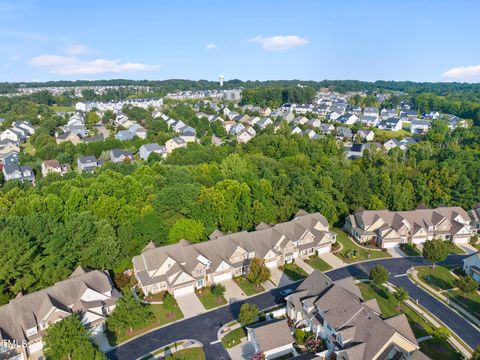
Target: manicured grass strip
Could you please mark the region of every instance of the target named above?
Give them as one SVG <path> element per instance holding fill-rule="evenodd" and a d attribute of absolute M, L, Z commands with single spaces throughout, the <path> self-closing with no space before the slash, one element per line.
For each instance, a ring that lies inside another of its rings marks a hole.
<path fill-rule="evenodd" d="M 422 256 L 422 254 L 421 252 L 416 246 L 414 247 L 401 246 L 401 251 L 404 253 L 408 256 Z"/>
<path fill-rule="evenodd" d="M 465 254 L 465 251 L 463 249 L 456 245 L 450 242 L 447 242 L 449 251 L 449 253 L 454 254 Z"/>
<path fill-rule="evenodd" d="M 435 268 L 425 266 L 417 267 L 418 275 L 420 279 L 438 290 L 447 290 L 455 287 L 454 283 L 455 277 L 451 274 L 449 270 L 444 267 L 436 265 Z"/>
<path fill-rule="evenodd" d="M 463 355 L 459 353 L 452 348 L 449 343 L 443 340 L 435 338 L 420 343 L 420 348 L 423 353 L 428 356 L 432 359 L 439 360 L 460 360 L 464 359 Z"/>
<path fill-rule="evenodd" d="M 307 277 L 308 275 L 303 269 L 296 264 L 295 263 L 292 263 L 288 264 L 283 265 L 285 266 L 280 266 L 279 269 L 283 271 L 285 275 L 287 275 L 291 280 L 295 281 L 303 279 Z"/>
<path fill-rule="evenodd" d="M 375 297 L 380 308 L 383 318 L 388 318 L 403 313 L 405 314 L 416 338 L 432 335 L 434 331 L 434 327 L 424 319 L 406 304 L 402 304 L 398 306 L 395 297 L 384 288 L 379 289 L 369 283 L 360 283 L 359 286 L 365 301 Z M 448 341 L 437 338 L 420 343 L 421 349 L 427 356 L 433 359 L 462 359 Z"/>
<path fill-rule="evenodd" d="M 322 272 L 324 272 L 332 269 L 332 268 L 329 264 L 319 257 L 318 256 L 314 256 L 307 260 L 307 262 L 308 264 L 313 267 Z"/>
<path fill-rule="evenodd" d="M 448 290 L 456 287 L 455 282 L 455 278 L 448 269 L 442 266 L 436 266 L 435 269 L 428 267 L 417 267 L 419 278 L 425 283 L 438 290 Z M 480 317 L 480 295 L 476 291 L 465 295 L 461 290 L 457 289 L 458 290 L 445 291 L 441 293 L 479 319 Z"/>
<path fill-rule="evenodd" d="M 222 343 L 225 348 L 230 348 L 240 344 L 242 337 L 243 339 L 246 335 L 244 328 L 240 327 L 240 328 L 234 330 L 226 334 L 222 339 Z"/>
<path fill-rule="evenodd" d="M 206 359 L 205 354 L 202 348 L 198 347 L 194 348 L 181 350 L 174 353 L 170 355 L 168 355 L 163 359 L 168 360 L 204 360 Z"/>
<path fill-rule="evenodd" d="M 222 296 L 217 296 L 213 294 L 212 293 L 210 288 L 203 288 L 197 291 L 197 295 L 199 299 L 202 304 L 207 310 L 212 309 L 225 304 L 227 303 L 227 300 Z"/>
<path fill-rule="evenodd" d="M 337 241 L 343 245 L 343 249 L 335 254 L 339 258 L 348 263 L 371 259 L 385 258 L 392 257 L 389 253 L 385 251 L 368 250 L 357 245 L 353 240 L 349 239 L 347 234 L 342 230 L 338 228 L 333 228 L 333 230 L 337 235 Z"/>
<path fill-rule="evenodd" d="M 177 304 L 172 310 L 166 310 L 163 304 L 160 305 L 149 305 L 154 315 L 154 319 L 146 326 L 142 328 L 138 329 L 133 329 L 133 331 L 126 330 L 112 334 L 107 331 L 107 335 L 110 345 L 114 345 L 119 344 L 133 337 L 141 334 L 158 327 L 166 324 L 183 318 L 183 314 Z"/>
<path fill-rule="evenodd" d="M 245 278 L 243 277 L 239 277 L 234 279 L 236 283 L 241 289 L 244 293 L 245 295 L 249 296 L 254 295 L 263 291 L 264 291 L 264 288 L 260 285 L 257 286 Z"/>

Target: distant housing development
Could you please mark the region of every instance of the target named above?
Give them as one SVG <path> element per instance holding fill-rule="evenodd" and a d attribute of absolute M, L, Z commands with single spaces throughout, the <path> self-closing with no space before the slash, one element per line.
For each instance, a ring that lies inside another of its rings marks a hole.
<path fill-rule="evenodd" d="M 324 217 L 319 213 L 310 214 L 300 211 L 294 219 L 288 222 L 278 224 L 271 227 L 264 224 L 257 226 L 257 230 L 252 232 L 241 232 L 225 235 L 217 231 L 210 236 L 211 240 L 197 244 L 191 244 L 185 239 L 176 244 L 161 247 L 157 247 L 152 243 L 143 250 L 142 254 L 133 258 L 134 272 L 144 293 L 157 293 L 163 291 L 168 291 L 176 296 L 191 292 L 198 288 L 230 279 L 234 277 L 244 275 L 252 258 L 264 259 L 267 267 L 275 268 L 286 263 L 291 263 L 296 257 L 305 258 L 320 253 L 330 252 L 332 243 L 336 242 L 336 235 L 330 231 L 328 223 Z"/>
<path fill-rule="evenodd" d="M 468 243 L 472 233 L 469 215 L 465 210 L 460 207 L 440 207 L 433 209 L 420 209 L 409 211 L 401 211 L 397 212 L 386 210 L 363 210 L 347 217 L 345 225 L 345 229 L 349 232 L 351 236 L 361 243 L 374 242 L 381 248 L 389 248 L 397 246 L 403 243 L 411 242 L 417 244 L 436 238 L 438 239 L 449 240 L 456 244 L 463 243 Z"/>

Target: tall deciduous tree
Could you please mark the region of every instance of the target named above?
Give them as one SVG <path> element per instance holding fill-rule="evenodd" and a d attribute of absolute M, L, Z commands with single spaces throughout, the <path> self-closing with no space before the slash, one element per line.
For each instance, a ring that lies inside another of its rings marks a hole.
<path fill-rule="evenodd" d="M 248 272 L 246 277 L 250 281 L 255 285 L 259 285 L 269 279 L 271 275 L 270 269 L 265 266 L 265 259 L 253 258 L 250 262 Z"/>
<path fill-rule="evenodd" d="M 257 305 L 253 304 L 245 303 L 240 307 L 239 320 L 239 322 L 244 325 L 248 324 L 252 322 L 257 318 L 259 310 Z"/>
<path fill-rule="evenodd" d="M 371 269 L 370 273 L 370 277 L 369 275 L 370 280 L 374 282 L 375 285 L 379 286 L 386 282 L 388 279 L 388 272 L 386 268 L 380 265 L 376 265 Z"/>
<path fill-rule="evenodd" d="M 112 314 L 107 318 L 107 327 L 111 330 L 115 331 L 128 329 L 131 331 L 137 327 L 142 327 L 148 324 L 153 319 L 153 314 L 148 306 L 143 304 L 133 296 L 133 295 L 130 291 L 126 291 L 123 297 L 117 302 L 116 307 Z"/>
<path fill-rule="evenodd" d="M 56 360 L 62 360 L 66 358 L 74 360 L 102 360 L 107 359 L 96 347 L 89 338 L 89 334 L 85 327 L 81 323 L 79 315 L 74 314 L 50 326 L 47 331 L 47 334 L 43 337 L 45 353 L 49 359 Z"/>
<path fill-rule="evenodd" d="M 436 263 L 445 260 L 448 255 L 448 247 L 447 243 L 439 239 L 435 239 L 430 241 L 426 241 L 423 247 L 422 253 L 423 257 L 433 263 L 433 268 L 435 268 Z"/>
<path fill-rule="evenodd" d="M 479 287 L 479 283 L 469 276 L 462 276 L 455 280 L 455 282 L 456 286 L 464 293 L 464 297 L 469 293 L 476 291 Z"/>

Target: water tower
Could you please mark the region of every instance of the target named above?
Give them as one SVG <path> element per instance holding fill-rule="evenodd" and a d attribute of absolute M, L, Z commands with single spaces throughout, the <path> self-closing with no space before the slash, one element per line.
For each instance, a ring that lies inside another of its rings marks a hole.
<path fill-rule="evenodd" d="M 219 78 L 219 85 L 223 87 L 224 77 L 224 75 L 219 75 L 218 80 Z"/>

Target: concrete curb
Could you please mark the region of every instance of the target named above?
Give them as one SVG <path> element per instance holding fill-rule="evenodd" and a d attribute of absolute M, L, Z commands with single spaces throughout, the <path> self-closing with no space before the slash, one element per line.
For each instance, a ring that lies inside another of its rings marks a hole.
<path fill-rule="evenodd" d="M 140 360 L 145 358 L 149 356 L 152 358 L 159 358 L 160 356 L 164 357 L 166 355 L 170 355 L 181 350 L 189 349 L 194 348 L 203 347 L 203 345 L 200 341 L 193 339 L 183 339 L 159 348 L 149 353 L 145 354 L 135 360 Z M 175 347 L 175 351 L 171 351 L 165 352 L 165 348 L 172 348 Z M 177 346 L 174 345 L 178 343 L 183 343 Z M 151 355 L 156 352 L 158 351 L 160 351 L 155 355 Z M 163 352 L 158 350 L 163 350 Z"/>

